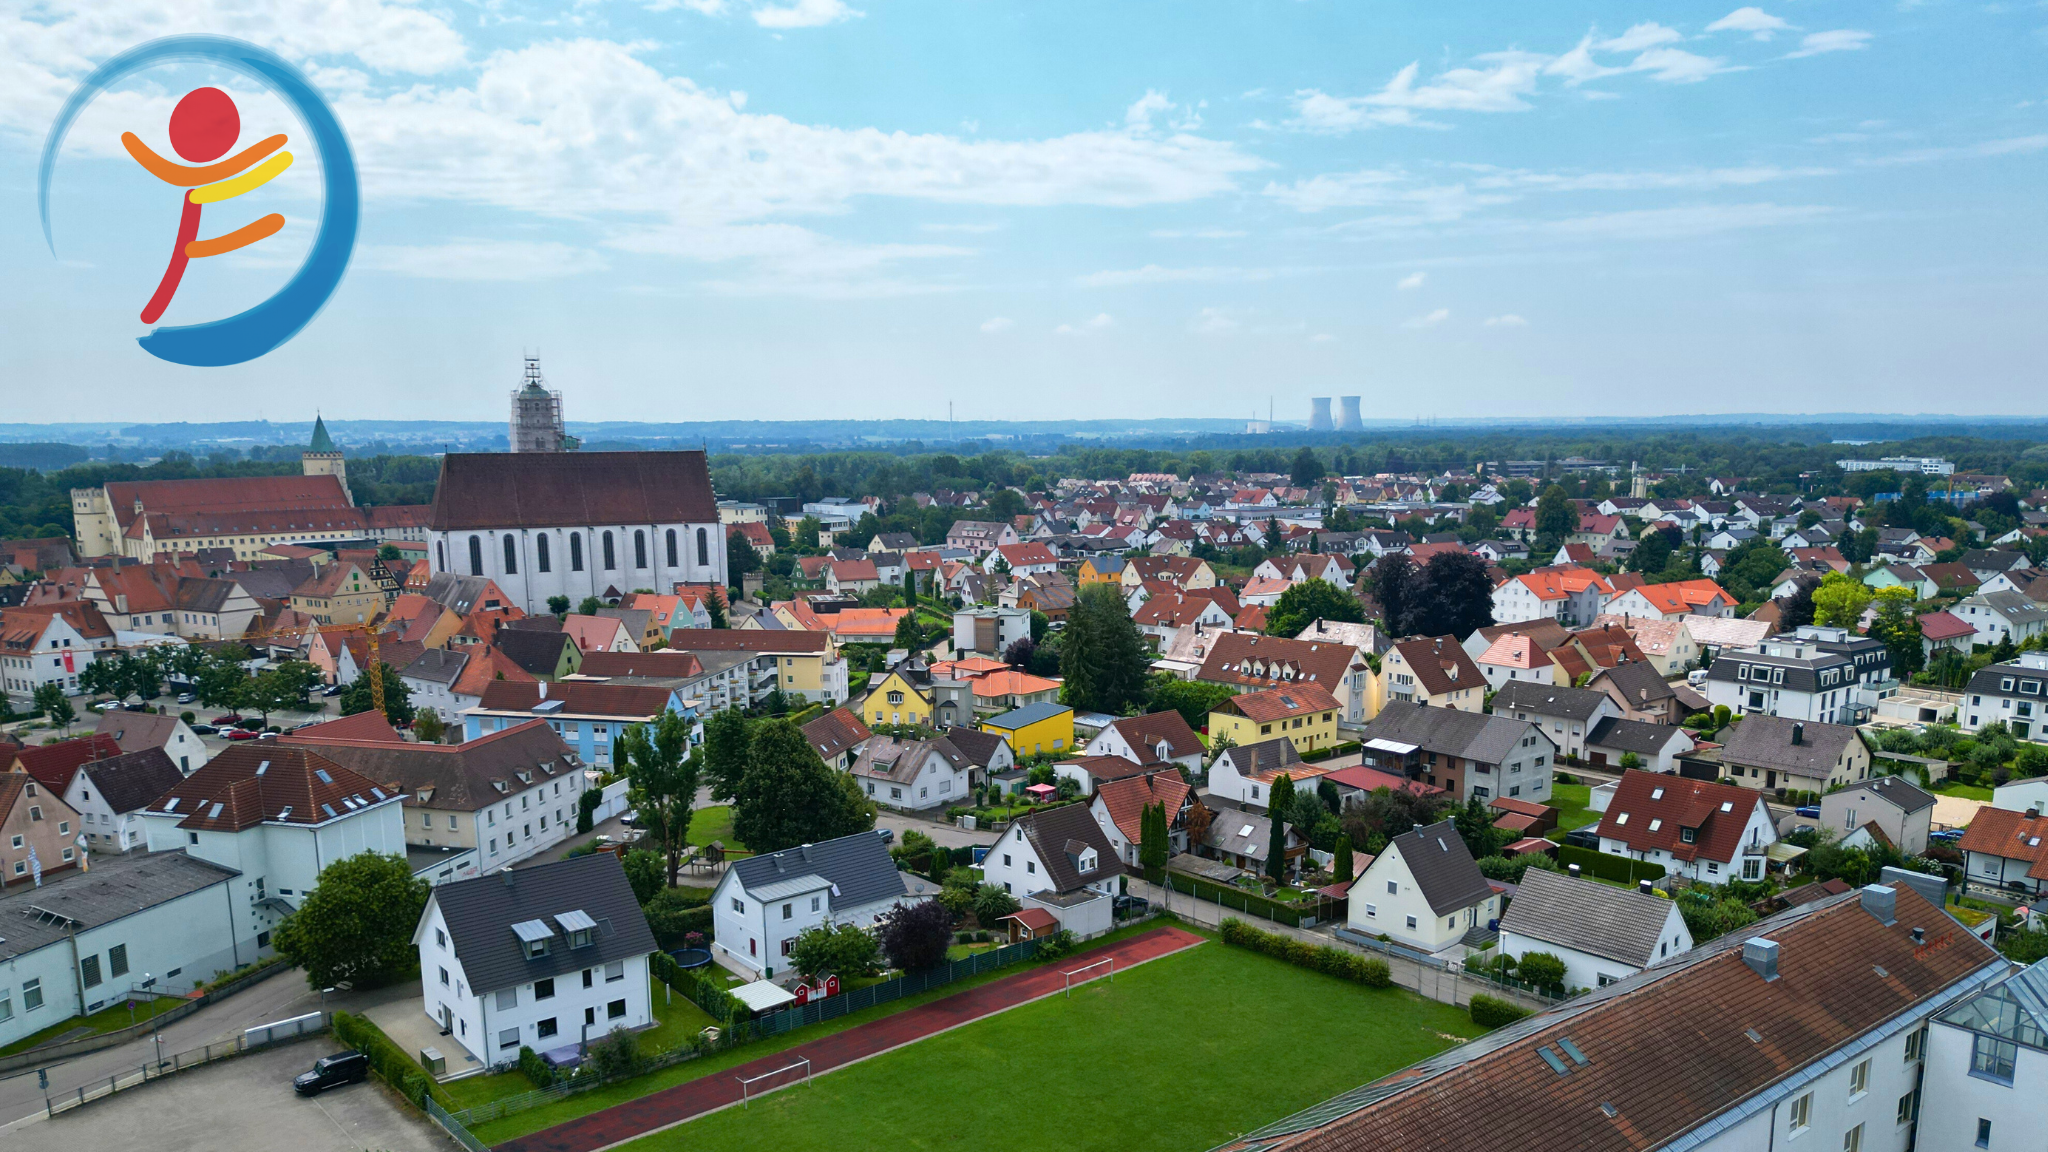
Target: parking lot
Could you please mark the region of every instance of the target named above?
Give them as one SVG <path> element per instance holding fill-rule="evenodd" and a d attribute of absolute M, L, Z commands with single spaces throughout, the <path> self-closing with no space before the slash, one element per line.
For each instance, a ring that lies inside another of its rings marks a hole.
<path fill-rule="evenodd" d="M 395 1095 L 374 1081 L 335 1088 L 309 1099 L 294 1095 L 289 1080 L 338 1047 L 324 1037 L 222 1062 L 148 1084 L 108 1099 L 13 1129 L 0 1143 L 23 1152 L 52 1152 L 137 1147 L 215 1152 L 362 1152 L 365 1148 L 398 1152 L 448 1152 L 458 1146 L 429 1121 L 406 1108 Z"/>

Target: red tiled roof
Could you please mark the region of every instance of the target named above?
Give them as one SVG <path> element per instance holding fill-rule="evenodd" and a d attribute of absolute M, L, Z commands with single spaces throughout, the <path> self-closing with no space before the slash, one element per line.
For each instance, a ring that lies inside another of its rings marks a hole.
<path fill-rule="evenodd" d="M 1231 706 L 1248 719 L 1262 723 L 1336 710 L 1340 704 L 1329 691 L 1316 683 L 1301 682 L 1282 687 L 1237 695 L 1230 700 Z"/>
<path fill-rule="evenodd" d="M 1988 807 L 1978 809 L 1957 845 L 1960 850 L 2031 862 L 2027 874 L 2034 879 L 2048 878 L 2048 819 L 2037 816 L 2030 818 L 2027 812 Z"/>
<path fill-rule="evenodd" d="M 238 831 L 266 821 L 312 826 L 399 798 L 375 783 L 307 747 L 284 745 L 281 740 L 231 745 L 147 808 L 150 813 L 185 816 L 178 828 L 199 831 Z"/>
<path fill-rule="evenodd" d="M 1196 678 L 1205 682 L 1266 688 L 1309 681 L 1327 687 L 1339 684 L 1357 654 L 1350 644 L 1309 641 L 1244 632 L 1218 634 Z"/>
<path fill-rule="evenodd" d="M 1131 844 L 1142 842 L 1142 814 L 1145 807 L 1155 804 L 1162 804 L 1170 822 L 1177 815 L 1192 789 L 1175 769 L 1106 780 L 1096 786 L 1096 794 L 1113 822 Z"/>
<path fill-rule="evenodd" d="M 823 653 L 830 650 L 831 638 L 828 633 L 799 630 L 733 629 L 724 630 L 692 628 L 675 630 L 670 639 L 670 649 L 680 651 L 743 651 L 765 653 Z M 626 673 L 589 672 L 589 663 L 586 657 L 585 674 L 608 675 L 621 675 Z"/>
<path fill-rule="evenodd" d="M 1393 648 L 1414 674 L 1419 685 L 1432 696 L 1475 687 L 1484 689 L 1486 682 L 1483 674 L 1471 657 L 1450 635 L 1435 637 L 1424 637 L 1396 642 Z"/>
<path fill-rule="evenodd" d="M 1974 636 L 1976 632 L 1975 626 L 1965 622 L 1944 610 L 1918 616 L 1923 638 L 1935 641 L 1953 640 Z"/>
<path fill-rule="evenodd" d="M 1403 790 L 1419 795 L 1435 795 L 1445 792 L 1442 788 L 1361 765 L 1355 765 L 1329 772 L 1326 777 L 1334 783 L 1371 793 L 1383 787 L 1392 790 Z"/>
<path fill-rule="evenodd" d="M 373 709 L 304 728 L 278 737 L 280 743 L 313 744 L 331 740 L 368 741 L 384 743 L 406 743 L 404 737 L 392 727 L 382 712 Z"/>
<path fill-rule="evenodd" d="M 1182 714 L 1175 709 L 1117 720 L 1111 725 L 1133 749 L 1154 750 L 1163 742 L 1167 745 L 1168 757 L 1202 753 L 1203 747 L 1198 736 Z"/>
<path fill-rule="evenodd" d="M 573 527 L 613 524 L 717 524 L 718 518 L 705 452 L 689 450 L 512 454 L 494 453 L 444 455 L 430 514 L 434 529 Z"/>
<path fill-rule="evenodd" d="M 672 694 L 669 689 L 656 686 L 628 685 L 597 681 L 563 681 L 552 684 L 515 682 L 508 680 L 489 682 L 480 698 L 479 708 L 493 711 L 529 711 L 544 701 L 560 701 L 563 713 L 633 718 L 657 715 L 667 707 Z"/>
<path fill-rule="evenodd" d="M 1627 843 L 1631 851 L 1664 850 L 1683 862 L 1703 858 L 1731 864 L 1741 849 L 1742 831 L 1761 800 L 1759 793 L 1743 787 L 1636 770 L 1625 771 L 1598 827 L 1598 836 Z M 1681 828 L 1695 829 L 1694 842 L 1683 842 Z"/>
<path fill-rule="evenodd" d="M 91 735 L 50 745 L 22 747 L 13 758 L 24 771 L 60 796 L 65 792 L 78 768 L 88 763 L 121 755 L 122 751 L 115 737 L 110 734 L 96 733 Z M 0 817 L 4 817 L 4 810 L 0 810 Z"/>

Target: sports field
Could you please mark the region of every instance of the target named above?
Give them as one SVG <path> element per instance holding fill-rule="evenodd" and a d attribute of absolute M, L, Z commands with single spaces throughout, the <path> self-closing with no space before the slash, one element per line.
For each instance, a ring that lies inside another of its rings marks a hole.
<path fill-rule="evenodd" d="M 787 1152 L 791 1149 L 960 1149 L 995 1146 L 1010 1152 L 1067 1152 L 1079 1149 L 1181 1152 L 1202 1150 L 1478 1034 L 1465 1012 L 1397 989 L 1369 990 L 1212 940 L 1077 988 L 923 1040 L 762 1098 L 746 1109 L 731 1108 L 633 1142 L 631 1152 L 716 1149 L 720 1152 Z"/>

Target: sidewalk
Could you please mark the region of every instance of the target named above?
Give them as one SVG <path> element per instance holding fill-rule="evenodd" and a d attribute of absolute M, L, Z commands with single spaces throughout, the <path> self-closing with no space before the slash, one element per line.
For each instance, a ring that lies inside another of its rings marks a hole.
<path fill-rule="evenodd" d="M 1029 1002 L 1062 993 L 1066 970 L 1114 957 L 1119 968 L 1142 963 L 1204 942 L 1200 936 L 1164 926 L 1105 948 L 1081 951 L 1063 961 L 1036 968 L 790 1048 L 740 1066 L 724 1069 L 540 1132 L 497 1145 L 494 1152 L 594 1152 L 674 1126 L 742 1101 L 738 1077 L 758 1077 L 784 1070 L 800 1058 L 808 1059 L 812 1076 L 846 1066 Z M 772 1082 L 764 1080 L 747 1090 L 750 1097 L 801 1082 L 800 1070 Z"/>

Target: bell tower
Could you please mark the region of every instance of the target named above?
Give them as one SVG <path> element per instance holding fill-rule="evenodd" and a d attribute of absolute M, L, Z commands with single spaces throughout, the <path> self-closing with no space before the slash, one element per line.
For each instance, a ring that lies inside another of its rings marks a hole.
<path fill-rule="evenodd" d="M 309 447 L 301 452 L 302 471 L 305 476 L 333 475 L 338 479 L 352 507 L 353 497 L 348 488 L 344 455 L 335 444 L 324 425 L 324 418 L 316 414 L 316 422 Z"/>

